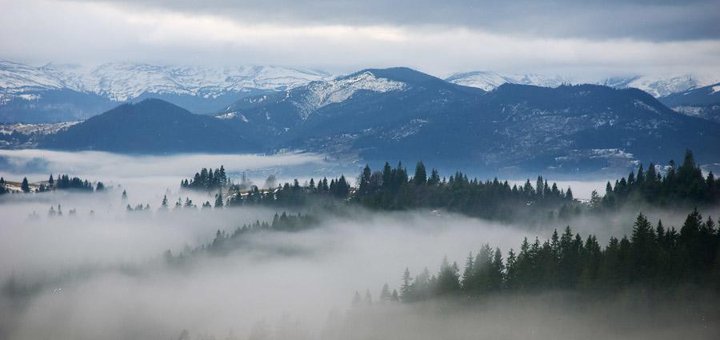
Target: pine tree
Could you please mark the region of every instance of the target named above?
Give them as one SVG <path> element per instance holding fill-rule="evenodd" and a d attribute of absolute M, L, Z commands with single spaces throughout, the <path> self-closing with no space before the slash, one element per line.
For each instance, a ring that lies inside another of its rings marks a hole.
<path fill-rule="evenodd" d="M 215 195 L 215 200 L 214 207 L 217 208 L 221 208 L 224 206 L 224 202 L 222 192 L 221 190 L 218 194 Z"/>
<path fill-rule="evenodd" d="M 167 210 L 168 208 L 168 202 L 167 195 L 164 195 L 163 198 L 161 205 L 161 209 L 163 210 Z"/>
<path fill-rule="evenodd" d="M 411 293 L 411 281 L 412 281 L 409 270 L 410 269 L 406 268 L 403 274 L 402 278 L 401 293 L 401 299 L 404 301 L 410 301 L 411 298 L 412 300 Z"/>
<path fill-rule="evenodd" d="M 435 186 L 440 184 L 440 179 L 439 172 L 435 169 L 434 168 L 431 172 L 431 175 L 429 179 L 428 180 L 428 184 L 432 186 Z"/>
<path fill-rule="evenodd" d="M 440 271 L 437 277 L 437 288 L 438 294 L 442 295 L 447 294 L 451 294 L 455 293 L 460 290 L 460 286 L 457 265 L 455 264 L 449 264 L 447 258 L 444 258 L 441 266 Z"/>
<path fill-rule="evenodd" d="M 366 163 L 366 165 L 363 169 L 358 182 L 358 188 L 359 194 L 363 195 L 367 195 L 371 193 L 371 181 L 372 173 L 370 167 Z"/>
<path fill-rule="evenodd" d="M 467 291 L 473 290 L 474 283 L 475 271 L 474 262 L 472 252 L 470 252 L 466 260 L 466 262 L 462 277 L 462 281 L 461 281 L 463 289 Z"/>
<path fill-rule="evenodd" d="M 392 300 L 392 296 L 387 283 L 385 283 L 382 288 L 380 296 L 380 301 L 384 303 Z"/>
<path fill-rule="evenodd" d="M 21 190 L 25 193 L 29 193 L 30 191 L 30 189 L 28 181 L 26 177 L 24 177 L 22 182 L 21 185 Z"/>
<path fill-rule="evenodd" d="M 413 179 L 413 183 L 418 186 L 427 184 L 427 177 L 426 170 L 424 165 L 421 161 L 417 163 L 414 176 Z"/>

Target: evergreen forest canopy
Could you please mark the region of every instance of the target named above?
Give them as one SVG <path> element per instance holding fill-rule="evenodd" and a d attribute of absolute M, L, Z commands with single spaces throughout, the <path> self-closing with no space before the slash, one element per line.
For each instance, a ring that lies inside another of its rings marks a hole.
<path fill-rule="evenodd" d="M 696 164 L 692 151 L 688 150 L 684 157 L 683 163 L 679 167 L 671 160 L 664 175 L 658 172 L 656 166 L 651 162 L 646 172 L 641 163 L 636 174 L 633 170 L 628 176 L 616 181 L 614 186 L 608 181 L 606 188 L 606 193 L 602 200 L 602 206 L 606 208 L 614 208 L 630 202 L 644 202 L 663 207 L 677 205 L 700 205 L 717 204 L 720 200 L 720 179 L 716 179 L 713 173 L 709 172 L 707 176 L 703 177 L 702 171 Z"/>
<path fill-rule="evenodd" d="M 444 259 L 437 274 L 431 276 L 427 268 L 413 278 L 407 268 L 403 274 L 403 282 L 400 288 L 400 299 L 404 302 L 414 302 L 442 296 L 474 297 L 503 292 L 531 292 L 557 290 L 575 290 L 587 292 L 616 292 L 624 288 L 640 288 L 658 290 L 691 287 L 715 290 L 720 289 L 720 233 L 714 220 L 709 217 L 704 221 L 697 209 L 688 215 L 679 232 L 673 228 L 666 229 L 660 220 L 655 227 L 643 214 L 637 215 L 630 238 L 624 236 L 620 239 L 612 237 L 603 249 L 594 235 L 584 238 L 567 227 L 560 236 L 556 230 L 549 239 L 541 243 L 537 238 L 531 244 L 525 237 L 518 253 L 510 249 L 505 260 L 500 249 L 485 245 L 474 255 L 470 253 L 461 274 L 457 264 Z"/>
<path fill-rule="evenodd" d="M 210 169 L 202 168 L 200 172 L 196 173 L 193 178 L 189 180 L 187 179 L 181 181 L 181 187 L 188 189 L 210 191 L 221 189 L 230 184 L 230 182 L 225 172 L 224 166 L 221 165 L 220 168 L 213 170 L 211 167 Z"/>
<path fill-rule="evenodd" d="M 254 185 L 247 189 L 243 186 L 231 185 L 225 174 L 222 166 L 214 171 L 203 169 L 191 180 L 182 180 L 182 188 L 196 188 L 207 191 L 227 189 L 227 202 L 219 202 L 228 206 L 265 205 L 285 207 L 297 207 L 313 204 L 335 205 L 339 202 L 350 205 L 355 204 L 375 210 L 440 209 L 482 218 L 505 220 L 511 219 L 566 218 L 585 212 L 597 212 L 617 209 L 628 204 L 635 204 L 668 207 L 690 208 L 720 203 L 720 180 L 711 172 L 705 176 L 694 160 L 692 152 L 688 150 L 679 168 L 673 161 L 662 172 L 652 163 L 645 171 L 642 164 L 627 176 L 616 181 L 614 185 L 608 182 L 605 197 L 593 192 L 591 200 L 586 204 L 575 199 L 571 188 L 560 189 L 556 183 L 549 184 L 542 176 L 537 177 L 534 186 L 529 179 L 522 185 L 513 185 L 497 179 L 482 181 L 458 171 L 448 177 L 441 177 L 436 168 L 428 171 L 423 162 L 418 162 L 411 177 L 401 162 L 394 168 L 387 162 L 380 171 L 373 171 L 368 165 L 363 168 L 357 179 L 357 187 L 352 187 L 344 176 L 332 179 L 313 180 L 301 185 L 298 180 L 273 188 L 261 189 Z M 215 197 L 222 197 L 222 191 Z"/>
<path fill-rule="evenodd" d="M 51 174 L 48 180 L 46 181 L 31 184 L 25 176 L 19 185 L 20 189 L 19 192 L 25 193 L 36 192 L 46 192 L 56 190 L 69 190 L 81 192 L 91 192 L 96 191 L 98 192 L 106 190 L 104 183 L 99 181 L 94 184 L 86 179 L 84 180 L 78 177 L 70 177 L 69 175 L 65 174 L 58 175 L 57 179 Z M 9 187 L 10 183 L 0 176 L 0 194 L 4 194 L 14 192 Z"/>

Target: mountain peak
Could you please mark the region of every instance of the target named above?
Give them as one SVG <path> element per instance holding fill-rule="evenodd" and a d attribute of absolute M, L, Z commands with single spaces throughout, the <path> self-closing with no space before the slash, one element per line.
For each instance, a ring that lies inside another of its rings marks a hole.
<path fill-rule="evenodd" d="M 492 90 L 504 84 L 511 84 L 532 85 L 544 87 L 557 87 L 566 83 L 570 83 L 568 79 L 558 76 L 549 76 L 538 74 L 505 74 L 505 75 L 490 71 L 471 71 L 467 72 L 456 73 L 447 78 L 446 81 L 464 86 L 480 88 L 486 91 Z"/>
<path fill-rule="evenodd" d="M 340 78 L 354 77 L 359 74 L 369 73 L 378 78 L 384 78 L 390 80 L 411 84 L 413 83 L 436 82 L 440 82 L 444 81 L 441 79 L 411 68 L 405 67 L 392 67 L 388 68 L 370 68 L 362 70 Z"/>

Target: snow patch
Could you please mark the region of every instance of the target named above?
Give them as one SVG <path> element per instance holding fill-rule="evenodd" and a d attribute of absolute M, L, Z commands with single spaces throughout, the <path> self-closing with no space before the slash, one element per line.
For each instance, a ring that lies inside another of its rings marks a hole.
<path fill-rule="evenodd" d="M 361 90 L 370 91 L 381 93 L 404 90 L 407 86 L 405 83 L 377 77 L 369 71 L 366 71 L 349 77 L 335 79 L 331 81 L 313 82 L 307 86 L 307 93 L 302 100 L 294 103 L 299 108 L 302 119 L 307 119 L 311 113 L 323 107 L 331 104 L 343 102 L 353 96 L 356 92 Z"/>
<path fill-rule="evenodd" d="M 187 67 L 130 63 L 109 63 L 94 67 L 83 67 L 71 65 L 48 65 L 37 67 L 4 61 L 0 61 L 0 91 L 7 93 L 20 94 L 29 90 L 69 89 L 80 92 L 94 93 L 116 101 L 125 101 L 134 99 L 144 94 L 173 94 L 199 96 L 205 98 L 216 98 L 229 92 L 245 92 L 251 89 L 282 91 L 305 85 L 309 82 L 330 79 L 331 75 L 323 72 L 274 66 L 246 66 L 219 68 L 203 67 Z"/>
<path fill-rule="evenodd" d="M 506 83 L 538 86 L 547 87 L 557 87 L 565 83 L 571 83 L 568 79 L 558 76 L 548 76 L 537 74 L 501 74 L 489 71 L 471 71 L 473 72 L 456 73 L 447 78 L 446 81 L 463 86 L 474 87 L 482 89 L 486 91 L 490 91 Z"/>
<path fill-rule="evenodd" d="M 41 96 L 36 94 L 21 94 L 17 96 L 23 100 L 30 101 L 37 100 L 41 98 Z"/>
<path fill-rule="evenodd" d="M 216 116 L 217 119 L 221 119 L 223 120 L 230 119 L 234 119 L 237 115 L 237 113 L 235 112 L 229 112 L 227 113 L 221 114 Z"/>
<path fill-rule="evenodd" d="M 634 106 L 640 108 L 659 114 L 659 111 L 655 108 L 648 104 L 643 101 L 639 100 L 635 99 L 637 100 L 634 100 Z"/>
<path fill-rule="evenodd" d="M 81 121 L 72 121 L 70 122 L 53 123 L 37 124 L 27 124 L 23 123 L 11 124 L 0 124 L 0 134 L 8 135 L 16 132 L 28 135 L 33 134 L 45 135 L 52 134 L 59 132 L 79 123 Z"/>

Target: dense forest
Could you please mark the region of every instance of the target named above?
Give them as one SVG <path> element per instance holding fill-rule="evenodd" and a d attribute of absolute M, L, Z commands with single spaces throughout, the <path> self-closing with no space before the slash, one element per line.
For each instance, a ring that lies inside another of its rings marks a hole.
<path fill-rule="evenodd" d="M 202 168 L 200 172 L 195 173 L 194 177 L 190 180 L 186 179 L 181 181 L 181 187 L 186 189 L 210 191 L 221 189 L 230 184 L 224 168 L 221 164 L 220 168 L 214 170 L 212 169 Z"/>
<path fill-rule="evenodd" d="M 180 264 L 193 255 L 205 254 L 214 255 L 225 255 L 242 247 L 244 241 L 243 237 L 249 234 L 263 232 L 296 232 L 306 230 L 317 226 L 319 221 L 315 216 L 299 213 L 295 215 L 284 212 L 280 214 L 275 214 L 271 222 L 262 222 L 258 220 L 253 223 L 240 226 L 230 233 L 218 229 L 212 242 L 193 249 L 187 249 L 183 252 L 177 255 L 173 255 L 171 251 L 167 250 L 164 254 L 165 261 L 170 264 Z"/>
<path fill-rule="evenodd" d="M 597 208 L 613 209 L 628 203 L 647 203 L 663 207 L 680 205 L 685 206 L 716 204 L 720 202 L 720 179 L 716 179 L 713 173 L 709 172 L 707 176 L 703 176 L 702 171 L 696 164 L 692 151 L 687 150 L 682 164 L 678 168 L 673 160 L 669 162 L 664 175 L 658 172 L 658 167 L 651 163 L 645 172 L 642 163 L 635 174 L 634 170 L 628 176 L 616 181 L 614 186 L 608 181 L 605 196 L 601 199 L 594 193 L 592 201 Z"/>
<path fill-rule="evenodd" d="M 306 185 L 300 185 L 298 179 L 294 180 L 292 184 L 288 183 L 269 190 L 260 190 L 257 186 L 253 186 L 247 191 L 242 191 L 237 188 L 231 188 L 229 198 L 227 202 L 228 206 L 236 206 L 257 204 L 283 206 L 287 207 L 292 206 L 301 206 L 324 200 L 347 200 L 350 196 L 352 192 L 352 188 L 344 176 L 338 178 L 329 180 L 326 178 L 321 179 L 316 182 L 312 178 Z"/>
<path fill-rule="evenodd" d="M 512 219 L 565 218 L 588 212 L 598 212 L 620 208 L 628 204 L 646 204 L 663 207 L 691 208 L 720 202 L 720 179 L 716 179 L 711 171 L 706 177 L 695 162 L 691 151 L 687 151 L 682 166 L 676 167 L 673 161 L 661 172 L 653 163 L 645 171 L 642 164 L 626 178 L 618 179 L 614 186 L 608 182 L 605 196 L 601 197 L 594 191 L 590 202 L 584 203 L 575 199 L 571 188 L 562 189 L 555 183 L 550 184 L 540 176 L 534 181 L 526 180 L 523 185 L 510 185 L 508 181 L 471 179 L 465 174 L 459 171 L 447 177 L 441 177 L 435 168 L 428 172 L 423 162 L 417 162 L 412 177 L 401 163 L 394 167 L 386 162 L 381 171 L 373 171 L 369 166 L 365 166 L 358 177 L 356 187 L 352 187 L 343 176 L 333 179 L 312 180 L 302 185 L 297 180 L 277 187 L 263 190 L 254 185 L 245 191 L 233 185 L 228 192 L 227 206 L 235 206 L 259 204 L 281 206 L 301 206 L 313 203 L 339 201 L 376 210 L 401 210 L 423 208 L 440 209 L 488 219 L 508 220 Z M 199 180 L 206 178 L 200 175 Z"/>
<path fill-rule="evenodd" d="M 47 181 L 36 183 L 30 183 L 26 176 L 19 184 L 19 190 L 13 190 L 9 188 L 10 183 L 6 182 L 4 178 L 0 178 L 0 194 L 15 192 L 29 193 L 32 192 L 46 192 L 56 190 L 69 190 L 85 192 L 102 191 L 106 190 L 103 182 L 98 182 L 94 185 L 90 181 L 82 179 L 78 177 L 71 177 L 66 174 L 64 174 L 55 179 L 52 174 Z"/>
<path fill-rule="evenodd" d="M 585 238 L 575 233 L 568 226 L 561 235 L 556 230 L 549 239 L 541 243 L 537 238 L 532 242 L 524 239 L 518 252 L 510 249 L 505 260 L 500 249 L 485 245 L 474 255 L 470 253 L 461 272 L 457 264 L 444 259 L 437 274 L 431 276 L 427 268 L 413 278 L 407 268 L 403 275 L 403 282 L 400 288 L 400 299 L 404 302 L 413 302 L 441 296 L 473 297 L 502 292 L 524 292 L 558 290 L 576 290 L 594 292 L 611 292 L 630 287 L 649 289 L 669 289 L 688 286 L 715 289 L 720 289 L 720 234 L 714 221 L 709 217 L 704 221 L 696 209 L 688 215 L 680 230 L 664 227 L 660 220 L 655 226 L 642 214 L 637 215 L 630 237 L 624 236 L 620 239 L 612 237 L 604 248 L 600 246 L 595 236 L 589 235 Z"/>
<path fill-rule="evenodd" d="M 367 165 L 359 176 L 357 188 L 351 186 L 344 175 L 333 179 L 322 178 L 316 182 L 314 178 L 302 185 L 296 180 L 274 188 L 262 190 L 255 185 L 244 191 L 230 187 L 227 202 L 227 206 L 239 206 L 260 204 L 284 207 L 297 207 L 312 204 L 323 204 L 340 203 L 350 205 L 357 205 L 376 210 L 401 210 L 421 208 L 445 209 L 473 216 L 488 218 L 505 218 L 529 215 L 538 211 L 548 212 L 552 214 L 556 211 L 563 216 L 580 213 L 579 202 L 574 200 L 571 189 L 560 190 L 555 182 L 551 185 L 541 177 L 537 177 L 536 186 L 532 185 L 529 180 L 523 186 L 511 185 L 506 181 L 501 182 L 497 179 L 483 182 L 477 179 L 470 179 L 460 171 L 447 178 L 440 178 L 437 170 L 432 170 L 428 177 L 423 163 L 419 162 L 416 167 L 414 177 L 409 177 L 406 169 L 400 162 L 395 168 L 386 163 L 382 171 L 374 172 Z"/>

